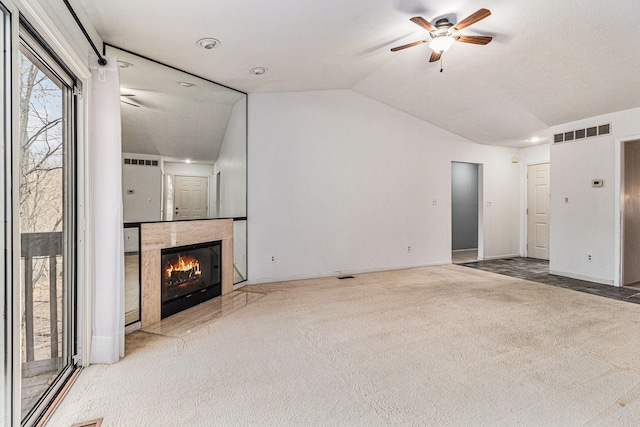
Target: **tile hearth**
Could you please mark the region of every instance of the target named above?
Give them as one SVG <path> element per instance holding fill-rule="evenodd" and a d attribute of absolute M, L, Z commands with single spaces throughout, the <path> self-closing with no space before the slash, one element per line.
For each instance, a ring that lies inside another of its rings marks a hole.
<path fill-rule="evenodd" d="M 266 294 L 261 293 L 238 290 L 225 295 L 217 297 L 164 319 L 154 324 L 141 328 L 142 331 L 159 335 L 177 338 L 183 337 L 199 329 L 210 321 L 227 315 L 251 303 L 264 296 Z"/>

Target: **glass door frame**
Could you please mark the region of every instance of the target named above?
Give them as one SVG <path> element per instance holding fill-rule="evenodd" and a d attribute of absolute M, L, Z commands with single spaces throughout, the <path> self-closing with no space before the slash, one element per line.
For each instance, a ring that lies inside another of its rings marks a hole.
<path fill-rule="evenodd" d="M 75 333 L 76 325 L 76 290 L 76 256 L 75 243 L 77 234 L 75 216 L 76 204 L 75 200 L 76 186 L 75 171 L 76 167 L 75 150 L 75 105 L 73 93 L 77 91 L 75 81 L 75 76 L 65 69 L 55 54 L 26 20 L 20 18 L 18 51 L 24 50 L 23 55 L 30 57 L 30 61 L 53 82 L 59 83 L 62 97 L 61 101 L 62 127 L 62 206 L 63 210 L 62 245 L 62 291 L 61 297 L 62 331 L 61 365 L 56 371 L 56 377 L 21 421 L 23 425 L 30 426 L 38 422 L 56 396 L 61 390 L 75 369 L 74 355 L 77 354 Z M 14 166 L 14 170 L 21 170 L 21 158 Z M 13 140 L 13 144 L 16 148 L 21 142 Z M 14 247 L 22 244 L 21 237 Z M 20 392 L 24 394 L 24 387 L 20 387 Z M 12 227 L 19 228 L 15 222 Z M 20 401 L 24 400 L 20 395 Z M 21 412 L 27 408 L 21 408 Z"/>
<path fill-rule="evenodd" d="M 20 418 L 19 401 L 16 409 L 15 389 L 16 385 L 16 372 L 20 376 L 20 363 L 15 360 L 17 342 L 19 353 L 20 337 L 15 335 L 16 301 L 14 294 L 13 280 L 16 265 L 19 269 L 19 259 L 15 260 L 14 253 L 15 243 L 19 235 L 12 225 L 18 196 L 13 191 L 16 180 L 11 168 L 15 163 L 15 153 L 13 149 L 13 142 L 18 134 L 16 127 L 14 113 L 19 102 L 14 95 L 17 81 L 18 72 L 16 67 L 18 54 L 14 48 L 18 35 L 18 11 L 15 5 L 10 1 L 0 0 L 0 7 L 2 8 L 3 30 L 2 40 L 4 55 L 0 60 L 2 64 L 2 87 L 0 91 L 2 98 L 0 111 L 1 115 L 3 145 L 3 175 L 2 179 L 4 199 L 3 211 L 4 227 L 3 231 L 4 249 L 4 256 L 2 270 L 5 282 L 3 297 L 4 326 L 2 332 L 3 349 L 1 358 L 3 370 L 2 407 L 0 411 L 0 423 L 7 426 L 14 425 L 16 412 Z M 16 308 L 20 309 L 18 300 Z"/>
<path fill-rule="evenodd" d="M 3 138 L 1 159 L 2 164 L 1 179 L 4 195 L 4 264 L 0 266 L 0 272 L 5 278 L 4 292 L 0 292 L 0 308 L 4 313 L 4 323 L 0 336 L 3 346 L 0 356 L 0 365 L 3 369 L 0 391 L 0 425 L 21 425 L 21 357 L 20 252 L 20 239 L 19 228 L 15 222 L 19 217 L 19 175 L 16 168 L 19 164 L 19 137 L 18 114 L 20 110 L 19 87 L 20 83 L 18 59 L 21 23 L 43 37 L 38 37 L 38 41 L 67 73 L 75 77 L 76 86 L 71 96 L 75 101 L 74 115 L 69 118 L 76 124 L 66 128 L 73 133 L 75 154 L 73 158 L 75 176 L 73 180 L 74 184 L 69 190 L 76 198 L 74 205 L 67 207 L 68 213 L 74 217 L 74 233 L 68 244 L 75 247 L 75 265 L 65 267 L 72 270 L 76 297 L 71 307 L 74 311 L 75 336 L 72 340 L 74 347 L 72 365 L 88 366 L 89 362 L 89 344 L 91 340 L 91 326 L 87 323 L 91 317 L 91 293 L 88 287 L 92 278 L 92 271 L 89 264 L 91 239 L 89 213 L 88 172 L 87 168 L 89 131 L 87 125 L 89 117 L 86 99 L 90 97 L 90 84 L 91 76 L 85 52 L 79 51 L 69 42 L 75 37 L 65 26 L 65 21 L 57 16 L 50 16 L 33 0 L 0 0 L 0 4 L 5 11 L 4 39 L 0 38 L 4 45 L 4 56 L 0 62 L 4 72 L 0 74 L 0 81 L 3 86 L 0 90 L 0 133 Z M 23 424 L 32 426 L 40 417 L 32 417 Z M 43 409 L 50 410 L 50 402 L 45 402 Z"/>

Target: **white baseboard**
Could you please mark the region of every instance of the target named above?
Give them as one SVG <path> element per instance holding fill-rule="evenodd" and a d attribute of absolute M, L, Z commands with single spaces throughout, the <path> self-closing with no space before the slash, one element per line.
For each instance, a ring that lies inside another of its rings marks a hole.
<path fill-rule="evenodd" d="M 277 277 L 256 279 L 250 279 L 243 283 L 249 286 L 270 283 L 294 281 L 332 277 L 380 272 L 387 271 L 404 270 L 408 269 L 444 265 L 450 265 L 451 261 L 441 261 L 432 263 L 416 265 L 411 265 L 396 267 L 386 267 L 371 269 L 360 269 L 335 271 L 332 273 L 323 273 L 304 275 L 298 275 Z"/>
<path fill-rule="evenodd" d="M 248 284 L 246 280 L 243 281 L 233 285 L 233 291 L 240 289 Z"/>
<path fill-rule="evenodd" d="M 614 281 L 606 279 L 589 276 L 582 275 L 565 272 L 554 270 L 549 270 L 549 273 L 555 275 L 562 276 L 570 278 L 592 282 L 606 285 L 615 286 Z"/>
<path fill-rule="evenodd" d="M 479 260 L 494 260 L 508 258 L 521 257 L 521 255 L 519 254 L 507 254 L 503 255 L 499 255 L 495 256 L 483 257 L 482 258 L 478 257 Z"/>
<path fill-rule="evenodd" d="M 141 329 L 141 321 L 140 323 L 139 321 L 126 326 L 125 327 L 125 335 L 126 335 Z"/>

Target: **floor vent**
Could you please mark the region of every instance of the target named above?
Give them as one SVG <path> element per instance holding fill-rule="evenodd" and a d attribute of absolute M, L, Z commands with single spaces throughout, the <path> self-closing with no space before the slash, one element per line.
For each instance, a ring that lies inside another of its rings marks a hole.
<path fill-rule="evenodd" d="M 355 278 L 354 276 L 350 275 L 346 275 L 344 276 L 338 276 L 337 278 L 340 280 L 346 279 L 350 279 Z"/>
<path fill-rule="evenodd" d="M 158 160 L 139 159 L 135 159 L 125 158 L 124 160 L 124 164 L 130 165 L 149 166 L 158 166 L 159 164 Z"/>
<path fill-rule="evenodd" d="M 599 136 L 607 135 L 611 133 L 611 124 L 605 124 L 601 125 L 587 128 L 579 129 L 562 133 L 555 134 L 553 139 L 553 143 L 556 144 L 565 142 L 569 142 L 582 139 Z"/>
<path fill-rule="evenodd" d="M 102 423 L 103 419 L 104 418 L 100 418 L 95 420 L 84 422 L 73 424 L 72 427 L 100 427 Z"/>

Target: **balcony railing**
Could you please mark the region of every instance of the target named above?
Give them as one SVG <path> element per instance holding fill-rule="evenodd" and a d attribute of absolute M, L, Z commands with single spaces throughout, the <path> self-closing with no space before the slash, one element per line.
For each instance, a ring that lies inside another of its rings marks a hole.
<path fill-rule="evenodd" d="M 59 340 L 58 311 L 61 300 L 61 281 L 58 269 L 58 264 L 62 257 L 63 242 L 62 237 L 62 232 L 21 233 L 21 256 L 24 261 L 24 283 L 23 354 L 23 377 L 30 377 L 44 373 L 57 370 L 59 359 Z"/>

